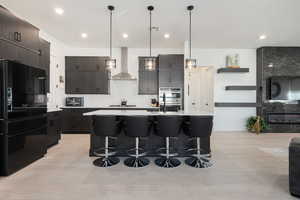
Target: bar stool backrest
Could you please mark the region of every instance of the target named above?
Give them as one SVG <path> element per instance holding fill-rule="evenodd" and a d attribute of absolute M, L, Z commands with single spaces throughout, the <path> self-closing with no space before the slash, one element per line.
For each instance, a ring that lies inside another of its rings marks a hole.
<path fill-rule="evenodd" d="M 191 116 L 189 119 L 188 131 L 190 136 L 193 137 L 207 137 L 211 136 L 213 124 L 213 117 L 211 116 Z"/>
<path fill-rule="evenodd" d="M 132 137 L 145 137 L 149 136 L 150 132 L 150 122 L 148 116 L 127 116 L 125 117 L 124 118 L 124 123 L 123 121 L 124 127 L 124 131 L 127 136 Z"/>
<path fill-rule="evenodd" d="M 158 136 L 165 137 L 175 137 L 179 135 L 180 133 L 182 122 L 182 118 L 178 116 L 157 116 L 155 119 L 155 131 Z"/>
<path fill-rule="evenodd" d="M 96 136 L 116 136 L 120 133 L 121 129 L 121 123 L 117 118 L 116 116 L 93 116 L 93 131 Z"/>

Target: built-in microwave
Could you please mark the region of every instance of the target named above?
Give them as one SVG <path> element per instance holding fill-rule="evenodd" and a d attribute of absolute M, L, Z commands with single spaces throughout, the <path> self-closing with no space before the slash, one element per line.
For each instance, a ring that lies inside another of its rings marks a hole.
<path fill-rule="evenodd" d="M 75 107 L 83 107 L 84 105 L 84 97 L 67 97 L 66 100 L 66 106 Z"/>

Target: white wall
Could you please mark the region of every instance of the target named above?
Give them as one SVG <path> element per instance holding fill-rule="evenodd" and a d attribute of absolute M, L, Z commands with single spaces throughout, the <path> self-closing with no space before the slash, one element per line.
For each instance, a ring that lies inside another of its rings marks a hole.
<path fill-rule="evenodd" d="M 215 70 L 214 102 L 256 102 L 256 91 L 226 91 L 224 86 L 233 85 L 256 85 L 256 49 L 198 49 L 194 48 L 196 49 L 192 49 L 192 58 L 197 59 L 198 66 L 214 66 Z M 214 131 L 237 131 L 246 130 L 245 126 L 246 120 L 249 116 L 256 115 L 256 108 L 227 108 L 215 107 L 214 111 L 215 115 L 214 120 Z M 239 73 L 235 74 L 229 73 L 221 73 L 219 74 L 215 71 L 219 68 L 225 67 L 225 60 L 226 55 L 231 54 L 235 54 L 237 53 L 240 57 L 240 67 L 250 68 L 250 73 Z M 188 43 L 185 43 L 185 55 L 188 56 Z M 185 80 L 187 80 L 187 72 L 186 76 Z M 188 94 L 185 94 L 186 99 Z"/>
<path fill-rule="evenodd" d="M 157 95 L 138 95 L 138 80 L 134 81 L 121 81 L 111 80 L 110 83 L 110 95 L 66 95 L 69 96 L 84 96 L 85 106 L 92 107 L 106 106 L 111 105 L 120 104 L 121 99 L 124 98 L 128 100 L 128 104 L 133 104 L 139 106 L 143 106 L 150 105 L 151 98 L 157 98 Z M 133 76 L 138 77 L 138 56 L 146 56 L 150 53 L 148 49 L 129 48 L 128 51 L 128 70 Z M 65 53 L 65 56 L 109 56 L 109 49 L 103 48 L 99 49 L 85 48 L 68 48 Z M 160 54 L 183 54 L 183 49 L 153 49 L 152 52 L 153 56 Z M 113 57 L 117 59 L 117 69 L 112 70 L 112 76 L 120 72 L 121 62 L 121 49 L 116 47 L 113 51 Z"/>
<path fill-rule="evenodd" d="M 90 48 L 75 48 L 69 47 L 47 34 L 41 31 L 40 36 L 51 43 L 51 56 L 50 79 L 50 91 L 48 107 L 52 108 L 64 106 L 66 96 L 85 96 L 85 106 L 90 107 L 106 106 L 113 104 L 119 104 L 122 98 L 126 98 L 129 104 L 134 104 L 138 106 L 142 106 L 149 105 L 151 98 L 156 98 L 156 95 L 138 95 L 138 81 L 111 81 L 110 85 L 111 91 L 111 95 L 65 95 L 65 83 L 59 83 L 59 75 L 65 76 L 65 56 L 108 56 L 109 50 L 105 48 L 94 49 Z M 214 102 L 256 102 L 256 91 L 226 91 L 224 86 L 231 85 L 256 85 L 256 49 L 193 49 L 193 58 L 196 58 L 198 66 L 215 66 Z M 256 108 L 224 108 L 216 107 L 214 110 L 215 114 L 214 123 L 214 131 L 240 131 L 245 130 L 245 122 L 248 117 L 256 114 Z M 240 55 L 240 63 L 241 67 L 250 67 L 250 73 L 234 74 L 228 74 L 224 73 L 218 74 L 216 72 L 217 68 L 225 67 L 225 59 L 226 55 L 237 53 Z M 148 49 L 128 48 L 128 67 L 131 74 L 138 77 L 138 57 L 148 55 Z M 187 42 L 184 49 L 153 49 L 153 55 L 164 54 L 183 54 L 188 55 Z M 117 60 L 117 69 L 113 70 L 112 75 L 120 73 L 121 49 L 116 47 L 113 51 L 114 56 Z"/>
<path fill-rule="evenodd" d="M 256 102 L 256 91 L 225 91 L 225 86 L 230 85 L 256 85 L 256 53 L 255 49 L 193 49 L 193 57 L 197 59 L 199 66 L 213 66 L 217 69 L 225 66 L 225 57 L 227 54 L 238 53 L 240 56 L 240 63 L 241 67 L 250 67 L 250 73 L 240 74 L 219 74 L 215 73 L 215 85 L 214 90 L 215 102 Z M 65 56 L 106 56 L 110 53 L 108 49 L 85 49 L 68 47 L 62 42 L 42 31 L 41 30 L 40 36 L 51 43 L 50 92 L 48 105 L 49 109 L 63 106 L 65 101 L 65 83 L 59 83 L 59 75 L 65 77 Z M 111 84 L 111 95 L 77 95 L 85 97 L 86 106 L 104 106 L 112 104 L 119 104 L 121 98 L 126 97 L 129 104 L 135 104 L 139 106 L 148 105 L 152 97 L 154 98 L 157 96 L 145 95 L 138 95 L 138 81 L 113 81 Z M 256 114 L 255 108 L 215 108 L 214 131 L 238 131 L 245 130 L 245 122 L 248 117 Z M 138 56 L 143 56 L 148 55 L 148 49 L 135 49 L 129 48 L 128 53 L 129 53 L 128 62 L 129 72 L 135 76 L 138 76 Z M 153 49 L 153 55 L 164 54 L 183 54 L 188 55 L 188 45 L 187 41 L 182 49 Z M 114 55 L 117 59 L 117 64 L 118 68 L 112 72 L 113 75 L 119 72 L 120 66 L 120 49 L 118 48 L 113 50 Z"/>
<path fill-rule="evenodd" d="M 65 101 L 65 83 L 60 83 L 59 78 L 61 76 L 65 77 L 65 56 L 64 56 L 67 46 L 50 35 L 42 31 L 40 31 L 40 37 L 51 43 L 50 46 L 50 92 L 48 95 L 48 107 L 49 109 L 53 109 L 58 108 L 63 106 Z"/>

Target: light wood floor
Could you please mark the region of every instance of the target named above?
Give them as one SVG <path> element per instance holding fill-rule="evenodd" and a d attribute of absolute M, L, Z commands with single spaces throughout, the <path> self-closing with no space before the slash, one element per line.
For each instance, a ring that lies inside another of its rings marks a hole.
<path fill-rule="evenodd" d="M 132 169 L 125 167 L 122 163 L 109 169 L 97 168 L 91 163 L 95 158 L 88 157 L 89 135 L 64 135 L 60 144 L 52 148 L 44 158 L 11 176 L 4 178 L 0 178 L 0 200 L 114 200 L 157 200 L 182 199 L 197 200 L 201 199 L 210 200 L 264 200 L 268 199 L 279 200 L 295 199 L 289 195 L 288 186 L 288 144 L 292 137 L 300 137 L 300 134 L 266 134 L 257 136 L 249 133 L 214 133 L 212 137 L 213 167 L 208 169 L 194 169 L 183 164 L 175 169 L 162 169 L 157 167 L 152 163 L 148 167 L 141 169 Z"/>

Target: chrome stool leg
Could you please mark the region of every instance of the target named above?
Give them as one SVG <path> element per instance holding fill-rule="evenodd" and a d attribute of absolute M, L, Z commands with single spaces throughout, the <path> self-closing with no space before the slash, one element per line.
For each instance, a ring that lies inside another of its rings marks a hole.
<path fill-rule="evenodd" d="M 94 151 L 95 155 L 104 156 L 97 159 L 93 162 L 94 165 L 98 167 L 110 167 L 119 163 L 120 161 L 119 159 L 115 157 L 112 157 L 110 156 L 115 154 L 114 152 L 110 153 L 109 150 L 109 138 L 107 135 L 105 138 L 105 149 L 104 147 L 105 153 L 103 154 L 99 154 L 95 152 Z"/>
<path fill-rule="evenodd" d="M 182 163 L 177 159 L 171 157 L 176 155 L 174 154 L 171 155 L 170 152 L 169 137 L 166 137 L 166 153 L 164 157 L 159 158 L 155 160 L 156 165 L 160 167 L 167 168 L 173 168 L 178 166 Z"/>
<path fill-rule="evenodd" d="M 186 159 L 185 162 L 188 165 L 195 168 L 207 168 L 212 166 L 212 165 L 208 157 L 209 156 L 205 156 L 201 155 L 200 140 L 199 136 L 198 138 L 197 136 L 197 151 L 196 155 L 193 155 L 193 157 Z"/>
<path fill-rule="evenodd" d="M 137 136 L 135 139 L 135 154 L 128 154 L 133 157 L 127 158 L 124 162 L 124 164 L 129 167 L 138 168 L 147 166 L 150 162 L 148 159 L 141 157 L 146 155 L 146 153 L 140 153 L 141 148 L 139 148 L 139 139 Z"/>

